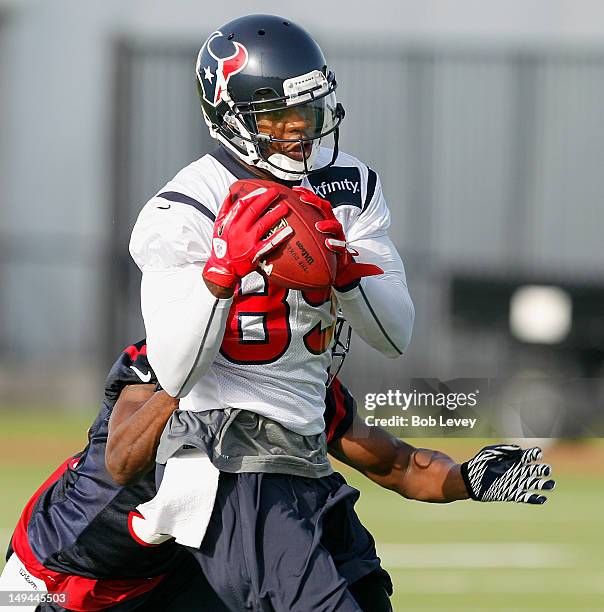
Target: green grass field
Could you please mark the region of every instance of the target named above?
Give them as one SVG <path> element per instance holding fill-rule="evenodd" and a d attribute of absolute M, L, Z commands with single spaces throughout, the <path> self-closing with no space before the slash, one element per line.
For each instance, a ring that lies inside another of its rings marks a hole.
<path fill-rule="evenodd" d="M 534 507 L 512 504 L 485 504 L 462 502 L 446 505 L 431 505 L 408 501 L 382 489 L 350 470 L 343 471 L 350 483 L 363 491 L 357 509 L 378 543 L 378 550 L 395 583 L 394 610 L 449 611 L 476 610 L 604 610 L 604 440 L 574 444 L 567 443 L 546 450 L 546 457 L 553 465 L 558 485 L 546 506 Z M 83 446 L 91 413 L 66 415 L 47 409 L 47 420 L 32 412 L 0 413 L 0 483 L 3 494 L 0 500 L 0 545 L 4 548 L 23 504 L 34 490 L 63 459 Z M 457 459 L 465 458 L 482 442 L 477 440 L 421 441 L 416 444 L 444 448 Z"/>

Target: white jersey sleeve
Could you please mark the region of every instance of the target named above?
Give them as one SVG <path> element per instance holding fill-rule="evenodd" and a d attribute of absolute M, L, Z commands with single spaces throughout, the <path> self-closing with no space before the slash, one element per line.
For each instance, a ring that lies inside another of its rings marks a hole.
<path fill-rule="evenodd" d="M 382 275 L 363 278 L 357 287 L 347 292 L 336 292 L 343 313 L 355 331 L 371 346 L 389 358 L 396 358 L 402 355 L 410 343 L 415 313 L 414 307 L 408 290 L 403 262 L 387 233 L 390 226 L 390 213 L 383 195 L 380 178 L 375 174 L 375 187 L 373 196 L 349 230 L 347 237 L 351 247 L 359 251 L 358 262 L 375 264 L 385 271 Z"/>
<path fill-rule="evenodd" d="M 182 397 L 190 391 L 200 377 L 208 371 L 219 349 L 232 299 L 218 299 L 208 291 L 202 276 L 203 267 L 209 256 L 215 211 L 181 191 L 166 191 L 166 197 L 156 196 L 143 207 L 133 230 L 130 243 L 130 253 L 142 272 L 141 293 L 141 307 L 146 330 L 148 358 L 163 388 L 173 397 Z"/>
<path fill-rule="evenodd" d="M 163 270 L 190 265 L 202 268 L 210 253 L 213 222 L 198 212 L 195 208 L 179 202 L 174 203 L 155 195 L 140 212 L 132 233 L 130 243 L 130 254 L 142 272 Z"/>
<path fill-rule="evenodd" d="M 414 319 L 414 307 L 408 290 L 403 263 L 388 235 L 391 217 L 383 194 L 379 175 L 351 155 L 342 154 L 338 156 L 338 165 L 328 171 L 333 180 L 315 178 L 310 181 L 314 191 L 331 202 L 336 216 L 341 223 L 350 246 L 360 252 L 357 261 L 364 263 L 372 263 L 384 270 L 384 274 L 365 278 L 345 291 L 334 291 L 344 315 L 351 325 L 363 340 L 388 357 L 395 358 L 403 354 L 410 341 Z"/>
<path fill-rule="evenodd" d="M 334 291 L 344 315 L 353 328 L 364 341 L 387 357 L 396 358 L 402 355 L 410 343 L 415 313 L 414 306 L 408 291 L 403 263 L 396 249 L 387 235 L 379 237 L 356 240 L 354 246 L 359 253 L 357 261 L 365 263 L 372 263 L 380 267 L 385 271 L 381 275 L 363 278 L 359 284 L 348 291 Z"/>
<path fill-rule="evenodd" d="M 355 248 L 355 244 L 360 240 L 364 239 L 381 237 L 387 235 L 391 222 L 391 215 L 382 191 L 381 182 L 377 173 L 365 166 L 364 169 L 367 173 L 366 194 L 367 201 L 364 207 L 360 213 L 347 228 L 346 235 L 347 241 Z"/>

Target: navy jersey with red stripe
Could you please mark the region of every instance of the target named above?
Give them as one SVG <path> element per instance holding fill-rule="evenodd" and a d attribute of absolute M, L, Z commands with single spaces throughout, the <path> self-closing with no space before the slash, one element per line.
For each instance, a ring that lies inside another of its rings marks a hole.
<path fill-rule="evenodd" d="M 32 510 L 27 530 L 30 547 L 38 560 L 46 567 L 55 571 L 102 578 L 144 578 L 165 573 L 182 551 L 176 546 L 141 546 L 132 536 L 128 528 L 128 517 L 137 505 L 153 497 L 156 493 L 153 472 L 131 486 L 117 486 L 105 468 L 105 453 L 109 420 L 113 408 L 123 388 L 127 385 L 149 383 L 156 384 L 157 380 L 147 360 L 145 342 L 141 341 L 125 349 L 113 366 L 106 381 L 103 405 L 89 432 L 89 441 L 75 467 L 69 467 L 57 481 L 40 494 Z"/>
<path fill-rule="evenodd" d="M 171 540 L 159 544 L 147 545 L 133 530 L 133 517 L 138 516 L 135 510 L 136 506 L 152 498 L 156 492 L 153 470 L 135 484 L 123 487 L 116 484 L 105 468 L 105 453 L 109 419 L 114 406 L 124 386 L 158 382 L 146 356 L 146 345 L 144 339 L 124 350 L 112 368 L 106 381 L 103 405 L 89 432 L 89 442 L 75 465 L 72 461 L 46 488 L 42 487 L 28 505 L 27 547 L 44 567 L 57 572 L 95 578 L 119 579 L 155 577 L 165 573 L 187 552 Z M 354 398 L 336 378 L 327 392 L 325 414 L 328 443 L 343 435 L 351 425 L 355 409 Z M 12 546 L 20 557 L 19 540 L 17 529 Z"/>

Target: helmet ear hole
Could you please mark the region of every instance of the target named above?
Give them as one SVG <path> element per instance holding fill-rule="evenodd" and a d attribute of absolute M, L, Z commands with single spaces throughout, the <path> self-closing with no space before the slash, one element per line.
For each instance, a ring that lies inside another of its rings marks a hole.
<path fill-rule="evenodd" d="M 279 97 L 275 90 L 269 87 L 265 87 L 258 89 L 254 92 L 253 97 L 253 101 L 260 101 Z"/>
<path fill-rule="evenodd" d="M 268 112 L 281 105 L 275 104 L 274 100 L 279 99 L 279 94 L 273 89 L 269 87 L 265 87 L 258 89 L 253 93 L 252 100 L 254 103 L 254 107 L 256 111 L 266 111 Z M 257 115 L 255 115 L 254 123 L 256 123 Z"/>
<path fill-rule="evenodd" d="M 263 36 L 266 34 L 265 30 L 263 29 L 259 29 L 258 31 L 258 35 Z"/>

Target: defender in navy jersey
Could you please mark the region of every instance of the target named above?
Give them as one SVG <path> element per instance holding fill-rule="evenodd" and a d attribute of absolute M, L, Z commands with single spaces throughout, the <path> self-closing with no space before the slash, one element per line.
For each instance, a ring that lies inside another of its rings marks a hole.
<path fill-rule="evenodd" d="M 9 554 L 14 553 L 31 575 L 42 581 L 49 591 L 66 591 L 70 610 L 100 610 L 139 598 L 145 599 L 176 567 L 181 569 L 184 585 L 187 579 L 199 573 L 190 565 L 189 556 L 181 547 L 169 543 L 153 546 L 139 538 L 133 528 L 137 504 L 152 498 L 156 490 L 152 471 L 133 486 L 117 486 L 105 468 L 105 453 L 110 415 L 123 390 L 129 385 L 156 384 L 157 380 L 146 358 L 146 344 L 144 340 L 126 348 L 113 366 L 106 381 L 102 408 L 88 431 L 88 444 L 82 452 L 66 461 L 39 489 L 26 506 L 12 538 Z"/>

